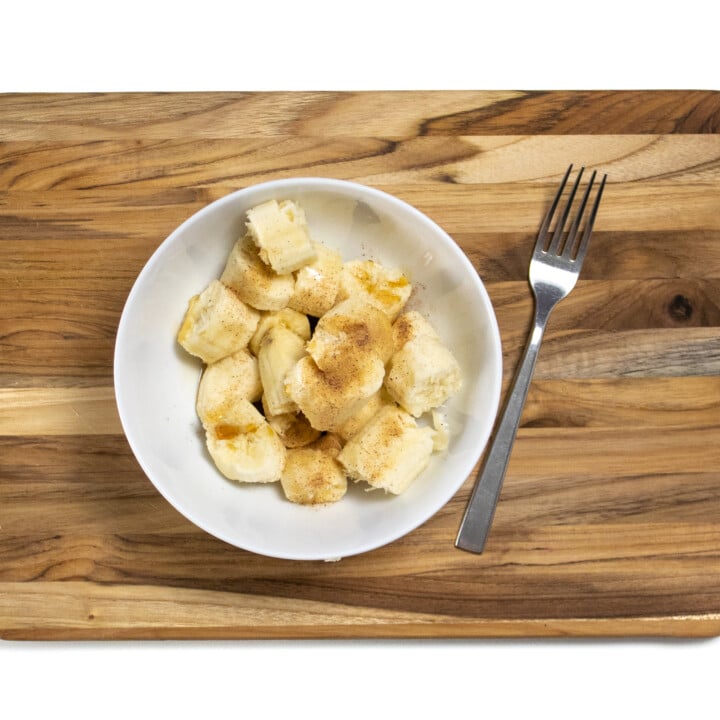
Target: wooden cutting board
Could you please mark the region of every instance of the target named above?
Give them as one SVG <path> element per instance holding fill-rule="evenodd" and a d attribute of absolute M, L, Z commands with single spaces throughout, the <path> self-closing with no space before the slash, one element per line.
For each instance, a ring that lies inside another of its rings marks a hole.
<path fill-rule="evenodd" d="M 0 95 L 0 636 L 7 639 L 425 636 L 650 635 L 720 635 L 720 93 L 684 92 L 465 92 L 31 95 Z M 535 232 L 562 173 L 570 161 L 608 172 L 609 182 L 581 280 L 551 319 L 486 552 L 476 557 L 452 546 L 474 478 L 426 525 L 387 547 L 336 563 L 279 561 L 246 553 L 205 534 L 176 512 L 155 490 L 134 459 L 118 422 L 112 386 L 112 355 L 118 319 L 133 281 L 156 247 L 178 224 L 212 199 L 264 179 L 311 175 L 351 179 L 395 193 L 438 221 L 466 251 L 488 288 L 502 332 L 506 389 L 529 328 L 532 304 L 526 273 Z"/>

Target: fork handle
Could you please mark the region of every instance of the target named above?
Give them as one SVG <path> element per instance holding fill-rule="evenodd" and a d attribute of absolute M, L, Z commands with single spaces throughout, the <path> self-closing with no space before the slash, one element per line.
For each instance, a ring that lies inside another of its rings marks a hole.
<path fill-rule="evenodd" d="M 465 512 L 455 544 L 457 548 L 482 554 L 492 522 L 510 457 L 511 449 L 514 442 L 533 374 L 540 346 L 548 318 L 557 301 L 547 303 L 535 299 L 534 325 L 529 337 L 500 421 Z"/>

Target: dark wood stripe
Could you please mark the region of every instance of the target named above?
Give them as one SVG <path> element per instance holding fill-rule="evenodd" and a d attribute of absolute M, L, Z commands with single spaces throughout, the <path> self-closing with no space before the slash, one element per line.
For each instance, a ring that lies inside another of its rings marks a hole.
<path fill-rule="evenodd" d="M 691 93 L 677 92 L 628 91 L 623 93 L 591 92 L 531 92 L 484 107 L 429 120 L 423 124 L 424 134 L 454 135 L 493 134 L 604 134 L 621 133 L 625 134 L 714 133 L 720 131 L 720 95 L 714 92 L 700 91 Z"/>

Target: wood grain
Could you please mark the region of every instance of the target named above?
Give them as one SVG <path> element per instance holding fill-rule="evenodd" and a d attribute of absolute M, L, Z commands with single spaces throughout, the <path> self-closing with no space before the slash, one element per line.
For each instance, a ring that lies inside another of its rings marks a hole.
<path fill-rule="evenodd" d="M 150 139 L 291 136 L 325 137 L 375 135 L 402 137 L 433 134 L 438 136 L 532 134 L 568 135 L 631 134 L 716 133 L 720 126 L 720 101 L 715 91 L 622 92 L 504 92 L 458 91 L 450 92 L 321 93 L 243 93 L 69 94 L 5 95 L 0 113 L 0 139 L 39 141 L 49 139 L 97 140 L 111 138 Z"/>
<path fill-rule="evenodd" d="M 706 636 L 720 633 L 720 94 L 713 92 L 469 92 L 0 95 L 0 636 L 6 638 L 140 638 L 644 635 Z M 418 530 L 386 547 L 336 563 L 299 563 L 265 558 L 238 550 L 202 532 L 167 504 L 144 475 L 121 432 L 112 385 L 112 358 L 118 319 L 134 279 L 160 242 L 195 210 L 237 188 L 272 178 L 308 175 L 351 179 L 387 190 L 415 205 L 447 229 L 477 268 L 494 303 L 503 341 L 504 391 L 511 381 L 530 324 L 532 300 L 525 277 L 534 234 L 560 176 L 571 159 L 609 172 L 610 180 L 581 280 L 551 317 L 487 550 L 481 557 L 455 550 L 452 543 L 472 486 L 473 476 L 441 511 Z"/>
<path fill-rule="evenodd" d="M 6 629 L 7 639 L 40 639 L 51 633 L 55 639 L 141 638 L 195 638 L 200 634 L 206 638 L 283 638 L 295 636 L 290 627 L 320 638 L 355 637 L 435 637 L 439 624 L 452 629 L 457 636 L 511 637 L 572 635 L 585 637 L 607 633 L 607 627 L 594 619 L 554 620 L 550 619 L 500 620 L 449 618 L 428 613 L 386 612 L 313 601 L 295 601 L 291 605 L 276 597 L 178 589 L 172 598 L 155 586 L 109 588 L 84 582 L 68 582 L 40 591 L 36 584 L 25 584 L 20 591 L 0 582 L 0 621 Z M 710 634 L 717 629 L 717 617 L 669 617 L 617 618 L 613 627 L 615 635 L 685 635 L 689 619 L 699 635 Z M 20 612 L 5 614 L 3 600 L 10 591 L 18 601 Z"/>

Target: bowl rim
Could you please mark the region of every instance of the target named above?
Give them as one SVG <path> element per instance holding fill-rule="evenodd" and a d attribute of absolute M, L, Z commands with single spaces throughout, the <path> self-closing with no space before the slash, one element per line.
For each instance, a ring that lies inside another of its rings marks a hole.
<path fill-rule="evenodd" d="M 357 544 L 352 551 L 344 552 L 341 557 L 349 557 L 381 548 L 414 531 L 436 514 L 457 494 L 487 446 L 498 415 L 503 375 L 502 341 L 492 301 L 478 272 L 460 246 L 437 222 L 405 200 L 380 189 L 353 181 L 323 177 L 299 176 L 254 183 L 231 192 L 205 205 L 190 215 L 157 246 L 137 276 L 125 301 L 116 332 L 113 360 L 113 389 L 122 429 L 133 455 L 150 482 L 171 506 L 196 526 L 212 536 L 237 548 L 263 556 L 279 559 L 312 561 L 341 559 L 331 553 L 320 556 L 301 552 L 277 553 L 255 546 L 251 543 L 240 545 L 238 541 L 211 527 L 175 497 L 163 481 L 158 480 L 138 449 L 139 443 L 131 427 L 129 409 L 125 404 L 121 393 L 122 381 L 120 374 L 123 340 L 129 321 L 129 311 L 147 276 L 151 274 L 165 251 L 187 227 L 226 204 L 232 204 L 242 195 L 273 189 L 280 192 L 284 189 L 302 187 L 303 192 L 330 191 L 339 187 L 381 200 L 397 207 L 403 212 L 413 216 L 445 239 L 448 248 L 471 279 L 487 310 L 488 330 L 493 339 L 491 348 L 498 374 L 486 406 L 492 409 L 492 420 L 471 459 L 465 462 L 455 481 L 449 484 L 442 503 L 418 515 L 415 521 L 387 534 L 381 542 L 371 541 Z"/>

